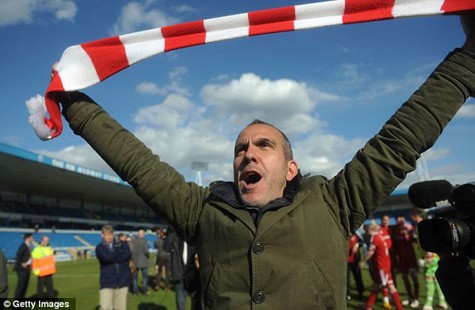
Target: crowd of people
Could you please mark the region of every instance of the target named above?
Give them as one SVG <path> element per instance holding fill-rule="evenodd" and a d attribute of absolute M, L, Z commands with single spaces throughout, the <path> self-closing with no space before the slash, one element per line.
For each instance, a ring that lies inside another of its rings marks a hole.
<path fill-rule="evenodd" d="M 411 214 L 412 224 L 402 215 L 395 215 L 395 225 L 390 225 L 390 215 L 383 215 L 378 224 L 375 220 L 363 225 L 362 232 L 354 235 L 349 241 L 347 296 L 348 300 L 352 298 L 351 287 L 351 274 L 353 276 L 357 292 L 356 298 L 365 302 L 366 309 L 372 309 L 377 300 L 377 296 L 381 292 L 384 309 L 391 309 L 393 304 L 399 310 L 405 306 L 415 309 L 432 310 L 434 306 L 434 296 L 436 292 L 438 298 L 437 307 L 447 309 L 448 305 L 435 277 L 439 258 L 437 254 L 424 251 L 419 244 L 416 226 L 424 217 L 424 213 L 418 209 L 412 209 Z M 364 300 L 365 288 L 360 267 L 367 267 L 373 283 L 369 287 L 369 296 Z M 421 266 L 424 271 L 425 286 L 426 291 L 425 300 L 421 300 L 420 295 L 419 270 Z M 397 278 L 401 279 L 408 297 L 402 301 L 396 284 Z"/>
<path fill-rule="evenodd" d="M 415 309 L 431 310 L 436 307 L 448 310 L 448 305 L 435 276 L 439 259 L 437 254 L 425 251 L 419 245 L 416 224 L 424 219 L 424 212 L 415 208 L 410 213 L 413 223 L 408 222 L 403 215 L 396 215 L 394 219 L 395 225 L 390 225 L 391 219 L 389 215 L 383 215 L 378 224 L 376 220 L 371 220 L 349 239 L 348 250 L 347 291 L 347 300 L 354 298 L 362 302 L 367 310 L 371 310 L 378 300 L 378 294 L 382 293 L 382 306 L 386 309 L 390 309 L 394 306 L 398 310 L 409 307 Z M 149 286 L 156 291 L 174 289 L 177 309 L 184 310 L 187 296 L 191 297 L 192 310 L 202 309 L 201 290 L 197 249 L 172 227 L 156 230 L 156 239 L 153 245 L 157 251 L 155 261 L 151 261 L 144 229 L 139 229 L 134 237 L 123 233 L 115 234 L 112 225 L 104 225 L 101 230 L 101 241 L 95 248 L 96 257 L 100 265 L 100 289 L 99 293 L 100 309 L 126 309 L 128 294 L 137 294 L 150 295 Z M 56 271 L 53 248 L 49 245 L 49 236 L 43 236 L 39 243 L 34 242 L 32 233 L 26 233 L 17 251 L 15 267 L 17 282 L 13 298 L 25 298 L 31 273 L 38 276 L 36 298 L 56 298 L 57 294 L 53 285 L 53 276 Z M 408 298 L 401 300 L 396 284 L 396 279 L 401 279 Z M 421 300 L 419 278 L 420 266 L 423 270 L 425 300 Z M 365 286 L 361 269 L 367 267 L 373 284 Z M 5 299 L 8 294 L 8 281 L 0 281 L 0 291 Z M 154 264 L 155 275 L 150 279 L 148 273 L 150 264 Z M 354 280 L 356 293 L 352 292 L 351 285 Z M 0 258 L 5 258 L 0 251 Z"/>
<path fill-rule="evenodd" d="M 148 243 L 145 238 L 145 229 L 139 229 L 135 235 L 122 233 L 115 233 L 112 225 L 107 224 L 101 228 L 101 241 L 95 248 L 96 257 L 100 267 L 99 282 L 99 306 L 101 310 L 113 310 L 127 309 L 127 295 L 132 294 L 150 295 L 149 286 L 157 291 L 174 289 L 175 293 L 177 310 L 185 310 L 187 296 L 191 297 L 192 310 L 202 309 L 200 298 L 199 264 L 196 248 L 188 244 L 181 235 L 172 229 L 156 229 L 157 240 L 153 243 L 157 251 L 155 262 L 151 261 Z M 54 289 L 53 276 L 56 272 L 55 253 L 49 242 L 49 237 L 45 235 L 41 237 L 40 242 L 36 242 L 32 233 L 25 233 L 16 254 L 14 268 L 17 278 L 13 299 L 31 298 L 54 299 L 58 297 L 58 292 Z M 7 263 L 2 251 L 0 249 L 0 298 L 8 298 L 8 292 Z M 31 274 L 37 277 L 37 287 L 36 294 L 27 297 L 27 292 L 30 281 Z M 149 268 L 151 264 L 155 265 L 155 278 L 149 278 Z"/>
<path fill-rule="evenodd" d="M 31 273 L 37 277 L 37 288 L 35 298 L 41 298 L 52 299 L 58 296 L 53 284 L 53 276 L 56 272 L 56 265 L 54 257 L 54 251 L 50 244 L 49 236 L 43 236 L 38 244 L 33 239 L 33 234 L 26 232 L 23 236 L 23 241 L 18 248 L 16 253 L 14 269 L 17 276 L 17 282 L 13 297 L 16 299 L 21 298 L 25 298 L 30 280 Z M 3 289 L 5 298 L 8 294 L 8 285 Z M 6 286 L 9 283 L 5 282 Z"/>
<path fill-rule="evenodd" d="M 191 297 L 193 310 L 201 310 L 201 303 L 199 297 L 199 276 L 198 272 L 199 264 L 196 258 L 196 250 L 185 242 L 182 236 L 178 234 L 171 228 L 167 231 L 162 229 L 157 229 L 157 238 L 153 245 L 157 251 L 155 263 L 155 281 L 149 281 L 149 266 L 153 263 L 150 259 L 149 247 L 145 238 L 145 230 L 139 228 L 135 238 L 120 233 L 115 235 L 112 225 L 104 225 L 101 230 L 102 242 L 96 246 L 96 255 L 100 265 L 100 308 L 106 310 L 113 309 L 117 310 L 126 309 L 128 293 L 150 295 L 149 286 L 154 287 L 156 291 L 174 289 L 177 310 L 185 310 L 187 295 Z"/>

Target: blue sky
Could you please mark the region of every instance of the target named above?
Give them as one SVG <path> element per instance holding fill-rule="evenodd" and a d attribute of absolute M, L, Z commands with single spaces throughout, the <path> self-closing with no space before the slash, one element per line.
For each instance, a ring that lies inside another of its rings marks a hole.
<path fill-rule="evenodd" d="M 226 41 L 174 51 L 148 59 L 84 91 L 98 102 L 115 118 L 142 140 L 165 161 L 173 165 L 192 182 L 197 174 L 189 168 L 193 161 L 207 161 L 210 168 L 202 174 L 204 184 L 217 179 L 231 180 L 233 148 L 236 134 L 255 117 L 274 123 L 290 136 L 301 171 L 331 177 L 374 135 L 391 115 L 418 87 L 450 50 L 463 44 L 464 37 L 458 16 L 436 16 L 402 19 L 324 28 Z M 111 171 L 82 139 L 73 135 L 67 125 L 62 135 L 52 141 L 42 142 L 36 137 L 27 120 L 28 114 L 24 101 L 37 94 L 43 94 L 48 84 L 51 66 L 68 46 L 116 35 L 189 21 L 308 2 L 272 1 L 225 1 L 207 0 L 190 2 L 165 0 L 126 1 L 98 0 L 1 0 L 0 5 L 0 78 L 1 100 L 0 142 L 106 172 Z M 425 154 L 417 171 L 411 174 L 401 188 L 425 178 L 436 179 L 445 178 L 454 184 L 475 181 L 474 145 L 472 141 L 475 134 L 475 101 L 470 98 L 433 148 Z"/>

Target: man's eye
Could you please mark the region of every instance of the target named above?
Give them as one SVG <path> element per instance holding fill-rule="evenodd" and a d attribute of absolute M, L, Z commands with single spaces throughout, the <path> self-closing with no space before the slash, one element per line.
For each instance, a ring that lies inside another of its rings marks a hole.
<path fill-rule="evenodd" d="M 245 148 L 243 147 L 237 147 L 235 150 L 235 154 L 236 156 L 243 153 L 245 150 Z"/>
<path fill-rule="evenodd" d="M 258 146 L 262 148 L 271 147 L 273 146 L 271 142 L 269 141 L 261 141 Z"/>

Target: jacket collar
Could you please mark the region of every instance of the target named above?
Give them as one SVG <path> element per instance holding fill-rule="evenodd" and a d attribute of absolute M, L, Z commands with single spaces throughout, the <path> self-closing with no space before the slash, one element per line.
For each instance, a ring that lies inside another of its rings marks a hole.
<path fill-rule="evenodd" d="M 258 226 L 264 213 L 270 211 L 275 211 L 280 209 L 283 207 L 291 205 L 298 190 L 302 177 L 299 171 L 297 176 L 288 183 L 284 191 L 284 197 L 276 199 L 270 202 L 265 206 L 261 208 L 250 206 L 244 203 L 241 198 L 238 190 L 234 182 L 215 182 L 210 187 L 212 193 L 211 198 L 224 202 L 229 205 L 234 209 L 247 210 L 252 217 L 253 220 L 256 227 Z"/>

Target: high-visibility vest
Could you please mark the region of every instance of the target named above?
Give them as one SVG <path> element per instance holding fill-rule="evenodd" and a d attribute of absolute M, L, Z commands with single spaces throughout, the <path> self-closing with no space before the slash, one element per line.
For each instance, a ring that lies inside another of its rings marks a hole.
<path fill-rule="evenodd" d="M 31 255 L 32 257 L 32 270 L 34 274 L 40 277 L 49 275 L 54 274 L 56 270 L 55 265 L 54 254 L 53 249 L 49 246 L 44 246 L 38 245 L 40 246 L 35 247 Z"/>

